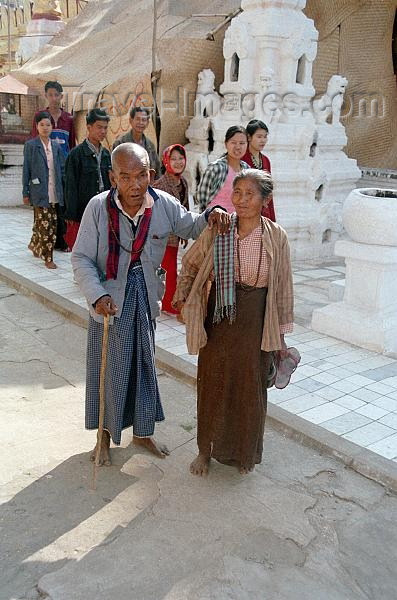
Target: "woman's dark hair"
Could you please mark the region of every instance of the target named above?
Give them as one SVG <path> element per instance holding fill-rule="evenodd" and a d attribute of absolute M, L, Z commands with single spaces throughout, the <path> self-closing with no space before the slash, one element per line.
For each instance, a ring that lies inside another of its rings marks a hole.
<path fill-rule="evenodd" d="M 245 128 L 241 126 L 232 126 L 226 131 L 225 138 L 225 143 L 229 141 L 235 134 L 240 133 L 244 134 L 247 138 L 247 132 Z"/>
<path fill-rule="evenodd" d="M 233 189 L 239 181 L 246 179 L 250 179 L 254 181 L 257 185 L 263 199 L 265 199 L 272 193 L 273 189 L 273 180 L 271 175 L 268 171 L 264 170 L 252 169 L 245 169 L 240 172 L 233 180 Z"/>
<path fill-rule="evenodd" d="M 38 124 L 41 120 L 45 119 L 49 119 L 51 122 L 51 117 L 48 111 L 42 111 L 38 113 L 37 113 L 34 118 L 36 124 Z"/>
<path fill-rule="evenodd" d="M 268 133 L 269 131 L 268 127 L 267 126 L 264 122 L 258 119 L 252 119 L 254 120 L 250 120 L 246 126 L 246 128 L 247 134 L 251 136 L 254 135 L 257 130 L 262 129 Z"/>
<path fill-rule="evenodd" d="M 55 81 L 48 81 L 45 85 L 45 92 L 47 92 L 49 88 L 50 89 L 54 89 L 59 93 L 63 93 L 63 88 L 61 84 Z"/>

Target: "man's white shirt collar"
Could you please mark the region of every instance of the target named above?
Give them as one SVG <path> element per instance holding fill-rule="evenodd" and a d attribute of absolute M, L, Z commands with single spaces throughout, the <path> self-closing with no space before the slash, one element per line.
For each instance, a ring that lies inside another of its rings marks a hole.
<path fill-rule="evenodd" d="M 116 189 L 114 196 L 114 198 L 116 205 L 120 210 L 128 219 L 132 220 L 135 226 L 137 225 L 140 216 L 144 214 L 145 209 L 153 206 L 154 201 L 151 195 L 147 191 L 141 206 L 138 211 L 134 217 L 132 217 L 125 212 L 122 206 L 118 196 L 118 192 Z"/>

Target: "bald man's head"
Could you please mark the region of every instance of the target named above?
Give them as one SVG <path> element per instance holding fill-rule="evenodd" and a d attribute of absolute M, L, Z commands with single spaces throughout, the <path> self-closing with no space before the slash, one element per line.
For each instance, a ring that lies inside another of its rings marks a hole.
<path fill-rule="evenodd" d="M 140 163 L 148 169 L 150 169 L 150 162 L 148 154 L 146 150 L 141 146 L 139 144 L 126 142 L 118 145 L 113 151 L 111 156 L 112 164 L 112 170 L 115 171 L 120 162 Z"/>
<path fill-rule="evenodd" d="M 134 143 L 124 143 L 117 146 L 112 153 L 112 170 L 110 173 L 110 179 L 113 187 L 117 189 L 119 198 L 124 210 L 131 215 L 135 214 L 142 204 L 150 182 L 151 173 L 149 157 L 145 149 L 139 145 Z"/>

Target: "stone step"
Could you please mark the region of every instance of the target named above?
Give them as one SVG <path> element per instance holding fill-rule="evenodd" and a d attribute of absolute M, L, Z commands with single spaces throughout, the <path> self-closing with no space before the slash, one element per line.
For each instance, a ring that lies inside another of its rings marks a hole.
<path fill-rule="evenodd" d="M 338 302 L 343 300 L 345 289 L 345 279 L 342 279 L 331 282 L 329 288 L 329 301 L 332 302 Z"/>

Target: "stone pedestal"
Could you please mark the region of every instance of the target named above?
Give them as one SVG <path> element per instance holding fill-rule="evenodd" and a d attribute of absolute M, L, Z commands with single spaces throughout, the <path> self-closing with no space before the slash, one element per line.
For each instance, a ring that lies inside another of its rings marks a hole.
<path fill-rule="evenodd" d="M 343 223 L 348 233 L 354 239 L 335 242 L 335 255 L 344 257 L 346 261 L 346 280 L 343 300 L 313 311 L 312 328 L 320 332 L 380 353 L 397 354 L 397 191 L 388 190 L 390 197 L 377 197 L 378 190 L 354 190 L 347 200 L 343 213 Z"/>
<path fill-rule="evenodd" d="M 17 206 L 22 204 L 22 178 L 23 156 L 23 144 L 2 144 L 0 152 L 0 206 Z"/>

